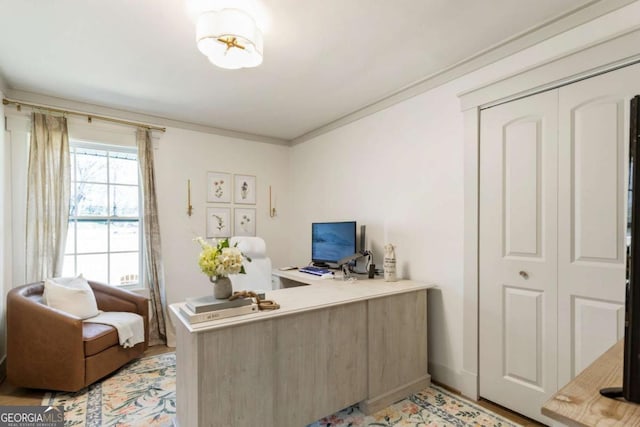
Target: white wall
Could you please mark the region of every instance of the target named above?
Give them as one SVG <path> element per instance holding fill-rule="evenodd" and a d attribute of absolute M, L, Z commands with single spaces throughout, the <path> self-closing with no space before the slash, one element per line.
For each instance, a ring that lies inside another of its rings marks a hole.
<path fill-rule="evenodd" d="M 461 114 L 454 86 L 447 85 L 294 147 L 292 151 L 291 189 L 296 208 L 292 223 L 293 235 L 302 237 L 291 239 L 292 262 L 299 265 L 308 262 L 310 255 L 310 222 L 318 220 L 354 220 L 367 226 L 367 247 L 373 250 L 375 264 L 382 265 L 382 246 L 387 242 L 395 244 L 399 275 L 406 278 L 437 283 L 440 288 L 429 292 L 429 332 L 430 362 L 447 368 L 434 378 L 455 386 L 448 377 L 461 367 L 462 326 L 463 190 L 463 156 Z"/>
<path fill-rule="evenodd" d="M 4 319 L 5 313 L 5 296 L 7 291 L 10 287 L 11 276 L 9 267 L 10 263 L 7 258 L 10 251 L 10 247 L 11 239 L 7 238 L 7 223 L 9 219 L 10 205 L 8 198 L 8 194 L 10 163 L 10 154 L 5 136 L 4 120 L 0 132 L 0 187 L 1 191 L 0 224 L 0 319 Z M 0 322 L 0 364 L 4 365 L 6 353 L 6 322 Z M 4 118 L 4 105 L 0 104 L 0 118 Z M 5 373 L 3 368 L 0 374 L 0 380 L 4 377 Z M 0 90 L 0 99 L 4 96 Z"/>
<path fill-rule="evenodd" d="M 154 133 L 157 186 L 167 301 L 171 303 L 182 301 L 187 297 L 211 294 L 213 289 L 207 278 L 199 270 L 197 263 L 199 248 L 192 238 L 205 235 L 205 211 L 207 206 L 235 206 L 231 204 L 207 204 L 206 199 L 206 171 L 221 171 L 256 176 L 257 192 L 257 205 L 237 205 L 244 208 L 257 208 L 256 217 L 257 235 L 265 239 L 268 252 L 275 266 L 287 263 L 287 246 L 280 241 L 286 233 L 286 219 L 290 215 L 287 182 L 290 147 L 250 141 L 173 128 L 168 128 L 166 133 Z M 13 250 L 6 252 L 7 258 L 13 251 L 13 259 L 8 263 L 5 276 L 13 277 L 7 283 L 7 289 L 24 283 L 24 239 L 26 199 L 26 188 L 29 120 L 26 112 L 19 113 L 12 111 L 8 118 L 11 137 L 6 149 L 11 152 L 11 168 L 2 169 L 3 175 L 11 170 L 11 184 L 3 196 L 13 200 L 2 205 L 13 217 L 15 227 L 5 227 L 4 245 L 12 245 Z M 70 138 L 121 145 L 135 145 L 135 129 L 93 120 L 92 125 L 81 119 L 69 118 Z M 274 219 L 269 217 L 268 189 L 270 185 L 278 214 Z M 193 216 L 187 216 L 187 179 L 191 179 L 191 196 L 194 209 Z M 171 329 L 168 334 L 171 345 L 175 345 Z M 3 321 L 0 325 L 0 334 L 4 325 Z"/>
<path fill-rule="evenodd" d="M 29 121 L 23 116 L 10 116 L 6 108 L 2 108 L 2 117 L 6 119 L 6 128 L 0 133 L 1 147 L 0 173 L 2 182 L 2 204 L 0 208 L 0 225 L 3 229 L 1 238 L 3 254 L 0 259 L 4 261 L 4 271 L 0 278 L 3 282 L 0 288 L 2 292 L 2 308 L 0 312 L 0 338 L 2 345 L 0 349 L 0 360 L 4 360 L 6 356 L 6 333 L 5 310 L 4 306 L 7 292 L 17 285 L 24 284 L 25 272 L 25 256 L 26 192 L 26 174 L 28 150 L 28 139 Z"/>
<path fill-rule="evenodd" d="M 429 345 L 430 371 L 434 379 L 462 390 L 463 273 L 463 224 L 465 208 L 463 197 L 463 119 L 458 94 L 489 83 L 635 26 L 640 15 L 640 1 L 548 40 L 512 56 L 439 87 L 340 128 L 293 147 L 291 157 L 291 196 L 296 205 L 291 220 L 292 238 L 290 242 L 292 264 L 301 264 L 309 261 L 309 223 L 315 220 L 354 219 L 367 226 L 368 247 L 373 249 L 376 264 L 380 263 L 383 244 L 388 241 L 397 245 L 398 266 L 402 277 L 438 283 L 439 289 L 429 292 Z"/>
<path fill-rule="evenodd" d="M 288 219 L 291 215 L 288 183 L 289 147 L 250 141 L 173 128 L 169 128 L 165 134 L 160 136 L 155 153 L 157 176 L 159 210 L 167 296 L 168 303 L 183 301 L 188 296 L 210 295 L 213 287 L 199 269 L 197 262 L 200 247 L 192 240 L 197 236 L 205 236 L 206 226 L 205 212 L 207 206 L 233 207 L 233 204 L 213 204 L 206 201 L 206 189 L 207 171 L 216 171 L 256 176 L 257 194 L 257 205 L 234 205 L 238 207 L 253 207 L 257 209 L 256 215 L 257 235 L 266 240 L 267 250 L 274 266 L 288 263 L 288 246 L 282 241 L 289 234 Z M 275 218 L 270 218 L 268 192 L 271 185 L 278 214 Z M 194 210 L 191 218 L 187 214 L 187 179 L 191 179 L 191 199 Z"/>

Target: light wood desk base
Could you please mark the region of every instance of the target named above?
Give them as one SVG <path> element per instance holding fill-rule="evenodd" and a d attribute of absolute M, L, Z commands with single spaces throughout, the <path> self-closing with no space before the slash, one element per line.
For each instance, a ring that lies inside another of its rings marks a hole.
<path fill-rule="evenodd" d="M 622 383 L 623 349 L 623 341 L 620 341 L 577 376 L 542 406 L 542 414 L 569 426 L 640 426 L 640 405 L 623 401 L 603 397 L 599 393 L 599 389 L 607 387 L 620 387 Z"/>
<path fill-rule="evenodd" d="M 430 385 L 427 369 L 427 285 L 404 281 L 391 284 L 378 281 L 349 283 L 330 281 L 317 284 L 267 292 L 267 297 L 281 304 L 281 309 L 214 321 L 195 329 L 185 322 L 174 304 L 170 309 L 178 316 L 177 333 L 177 376 L 176 380 L 177 416 L 176 423 L 181 427 L 202 426 L 301 427 L 353 404 L 361 402 L 361 409 L 369 412 L 376 411 Z"/>

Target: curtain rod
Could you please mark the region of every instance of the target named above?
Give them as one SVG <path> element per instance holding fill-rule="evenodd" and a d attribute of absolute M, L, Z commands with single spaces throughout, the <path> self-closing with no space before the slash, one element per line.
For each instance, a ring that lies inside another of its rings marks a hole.
<path fill-rule="evenodd" d="M 14 104 L 18 110 L 23 106 L 30 108 L 41 109 L 52 112 L 78 116 L 87 117 L 88 121 L 91 122 L 93 118 L 100 120 L 131 126 L 141 127 L 162 132 L 166 132 L 166 128 L 142 123 L 112 118 L 100 115 L 79 112 L 75 111 L 65 110 L 55 108 L 43 105 L 35 104 L 11 99 L 3 98 L 3 105 L 7 105 Z"/>

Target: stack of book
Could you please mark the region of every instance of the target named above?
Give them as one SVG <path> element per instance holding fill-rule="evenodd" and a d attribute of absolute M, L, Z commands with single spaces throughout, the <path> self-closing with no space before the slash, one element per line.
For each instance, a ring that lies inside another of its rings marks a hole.
<path fill-rule="evenodd" d="M 179 305 L 179 309 L 184 318 L 191 324 L 198 323 L 246 314 L 258 311 L 258 307 L 253 298 L 240 298 L 233 300 L 219 300 L 211 296 L 207 296 L 196 298 L 187 298 L 186 302 Z"/>

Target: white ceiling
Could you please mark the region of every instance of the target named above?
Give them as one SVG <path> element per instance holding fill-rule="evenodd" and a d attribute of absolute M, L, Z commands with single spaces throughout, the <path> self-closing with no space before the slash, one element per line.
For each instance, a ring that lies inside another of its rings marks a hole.
<path fill-rule="evenodd" d="M 225 70 L 214 67 L 196 48 L 194 23 L 186 11 L 184 0 L 0 0 L 0 75 L 10 91 L 24 91 L 202 125 L 290 140 L 321 127 L 513 37 L 571 11 L 598 2 L 590 0 L 263 0 L 269 24 L 264 37 L 264 63 L 256 69 Z"/>

